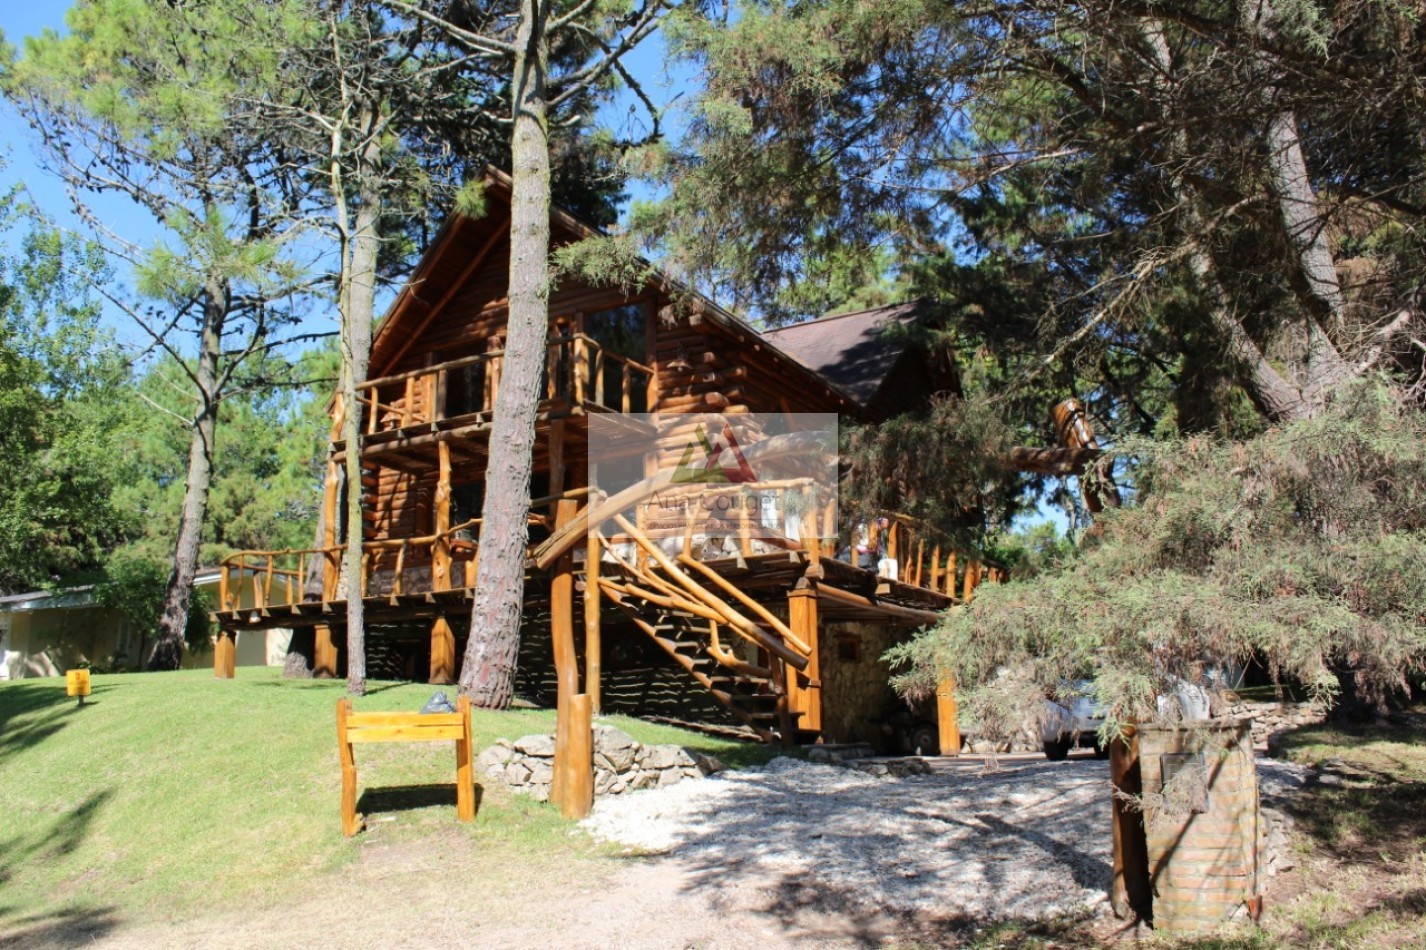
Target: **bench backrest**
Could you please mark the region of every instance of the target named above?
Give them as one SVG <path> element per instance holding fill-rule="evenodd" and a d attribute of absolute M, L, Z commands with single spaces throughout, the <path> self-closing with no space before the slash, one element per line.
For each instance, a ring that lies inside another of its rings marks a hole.
<path fill-rule="evenodd" d="M 401 713 L 383 712 L 355 713 L 350 698 L 341 700 L 338 707 L 339 743 L 357 743 L 409 741 L 462 740 L 469 738 L 469 697 L 460 695 L 455 713 Z"/>

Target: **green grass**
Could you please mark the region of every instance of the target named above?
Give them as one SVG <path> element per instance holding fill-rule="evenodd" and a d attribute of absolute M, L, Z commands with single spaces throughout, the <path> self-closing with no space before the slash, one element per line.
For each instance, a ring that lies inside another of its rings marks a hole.
<path fill-rule="evenodd" d="M 1291 810 L 1298 823 L 1298 854 L 1303 860 L 1304 887 L 1277 908 L 1268 925 L 1284 946 L 1344 948 L 1426 946 L 1426 717 L 1419 712 L 1403 714 L 1399 724 L 1350 727 L 1326 725 L 1296 731 L 1282 737 L 1282 756 L 1319 769 L 1339 783 L 1317 785 L 1295 799 Z"/>
<path fill-rule="evenodd" d="M 361 789 L 389 789 L 361 803 L 377 817 L 370 832 L 350 842 L 341 835 L 334 706 L 345 690 L 339 681 L 285 681 L 276 670 L 243 668 L 234 681 L 215 680 L 209 671 L 94 676 L 92 700 L 82 709 L 65 696 L 63 680 L 45 679 L 0 683 L 0 934 L 40 918 L 88 913 L 121 921 L 178 919 L 198 913 L 221 892 L 225 901 L 276 899 L 289 892 L 293 881 L 338 868 L 370 840 L 416 839 L 456 828 L 497 868 L 509 871 L 511 862 L 598 861 L 606 854 L 554 810 L 484 782 L 476 823 L 457 827 L 453 803 L 454 753 L 449 743 L 382 745 L 358 748 Z M 618 716 L 605 718 L 643 742 L 677 742 L 738 765 L 770 756 L 766 749 Z M 472 723 L 476 752 L 500 738 L 554 731 L 554 713 L 548 709 L 473 713 Z M 418 710 L 434 689 L 423 684 L 373 683 L 357 710 Z"/>

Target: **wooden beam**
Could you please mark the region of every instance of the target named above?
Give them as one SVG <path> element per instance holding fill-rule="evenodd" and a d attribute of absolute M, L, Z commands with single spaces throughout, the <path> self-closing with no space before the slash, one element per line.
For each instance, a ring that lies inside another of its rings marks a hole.
<path fill-rule="evenodd" d="M 819 597 L 849 606 L 855 606 L 911 623 L 926 625 L 938 623 L 941 615 L 933 611 L 900 606 L 870 599 L 866 597 L 821 583 L 817 588 Z"/>

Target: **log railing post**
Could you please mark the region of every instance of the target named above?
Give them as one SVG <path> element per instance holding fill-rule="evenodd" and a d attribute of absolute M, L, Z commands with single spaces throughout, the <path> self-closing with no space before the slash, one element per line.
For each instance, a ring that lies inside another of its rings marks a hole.
<path fill-rule="evenodd" d="M 574 353 L 574 403 L 581 406 L 587 399 L 589 376 L 588 347 L 586 339 L 581 335 L 577 335 L 573 340 Z"/>
<path fill-rule="evenodd" d="M 594 365 L 593 369 L 594 385 L 594 403 L 605 406 L 605 354 L 603 348 L 594 344 Z"/>

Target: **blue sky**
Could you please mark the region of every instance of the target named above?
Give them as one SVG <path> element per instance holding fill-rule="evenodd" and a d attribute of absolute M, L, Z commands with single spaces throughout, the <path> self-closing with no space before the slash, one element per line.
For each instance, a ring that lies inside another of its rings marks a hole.
<path fill-rule="evenodd" d="M 30 128 L 0 99 L 0 157 L 5 165 L 0 171 L 0 188 L 21 183 L 43 213 L 61 226 L 76 231 L 84 230 L 61 183 L 41 167 Z M 48 28 L 63 30 L 69 0 L 0 0 L 0 32 L 9 43 L 19 47 L 24 39 Z M 664 67 L 664 47 L 657 33 L 626 57 L 626 67 L 642 84 L 652 100 L 663 107 L 688 89 L 690 75 L 682 70 L 671 77 Z M 133 243 L 150 246 L 163 236 L 145 212 L 123 199 L 85 197 L 106 227 Z M 598 120 L 619 135 L 636 136 L 645 131 L 647 118 L 641 107 L 630 111 L 635 98 L 626 93 L 603 107 Z M 110 307 L 110 322 L 126 343 L 141 345 L 143 341 L 115 308 Z M 636 183 L 629 188 L 634 198 L 650 197 L 649 187 Z M 670 115 L 664 129 L 674 132 L 682 125 L 676 116 Z"/>

